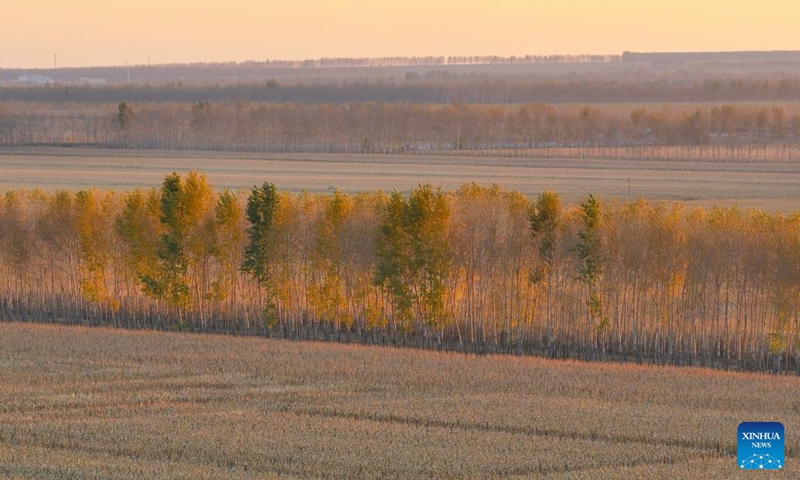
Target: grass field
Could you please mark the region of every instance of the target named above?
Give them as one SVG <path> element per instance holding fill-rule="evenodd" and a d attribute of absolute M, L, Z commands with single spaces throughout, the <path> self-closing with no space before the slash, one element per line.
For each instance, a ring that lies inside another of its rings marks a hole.
<path fill-rule="evenodd" d="M 268 180 L 281 189 L 292 191 L 323 191 L 334 187 L 349 192 L 399 189 L 407 192 L 423 182 L 453 190 L 465 183 L 496 184 L 534 197 L 546 189 L 555 190 L 571 203 L 589 194 L 610 198 L 644 197 L 654 201 L 684 201 L 688 206 L 735 205 L 742 207 L 787 212 L 800 210 L 800 163 L 778 163 L 740 162 L 562 159 L 527 159 L 443 156 L 284 154 L 234 154 L 199 152 L 182 152 L 49 148 L 0 148 L 0 192 L 12 189 L 30 188 L 79 190 L 94 187 L 119 190 L 159 186 L 167 173 L 196 169 L 207 174 L 211 184 L 218 188 L 245 189 Z"/>
<path fill-rule="evenodd" d="M 593 479 L 752 478 L 736 468 L 736 427 L 742 421 L 781 421 L 786 426 L 788 459 L 780 478 L 797 476 L 800 422 L 800 378 L 780 377 L 640 366 L 592 364 L 497 356 L 480 357 L 388 348 L 278 341 L 267 339 L 1 323 L 0 328 L 0 478 L 314 478 L 548 478 Z M 779 478 L 762 472 L 758 478 Z"/>

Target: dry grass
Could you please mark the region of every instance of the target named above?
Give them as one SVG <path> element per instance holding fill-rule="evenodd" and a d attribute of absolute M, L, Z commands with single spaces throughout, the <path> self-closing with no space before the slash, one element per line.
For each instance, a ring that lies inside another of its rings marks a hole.
<path fill-rule="evenodd" d="M 341 478 L 737 478 L 735 434 L 739 421 L 783 421 L 788 433 L 800 430 L 799 379 L 681 369 L 589 364 L 506 357 L 479 357 L 408 350 L 259 339 L 0 323 L 0 476 L 7 478 L 246 478 L 314 477 Z M 797 437 L 790 433 L 787 447 L 794 457 L 800 449 Z"/>
<path fill-rule="evenodd" d="M 280 189 L 297 192 L 304 190 L 321 192 L 333 187 L 349 192 L 398 189 L 408 192 L 422 182 L 449 189 L 455 189 L 465 183 L 495 184 L 534 197 L 546 189 L 555 190 L 566 199 L 573 202 L 591 193 L 606 198 L 644 197 L 652 201 L 682 201 L 688 206 L 735 205 L 745 208 L 755 207 L 768 211 L 792 212 L 800 210 L 800 163 L 725 162 L 634 160 L 553 159 L 524 159 L 480 157 L 392 155 L 257 154 L 46 148 L 2 148 L 0 152 L 0 190 L 40 188 L 49 191 L 60 189 L 79 190 L 93 187 L 125 191 L 137 187 L 158 187 L 166 174 L 196 169 L 205 173 L 216 188 L 247 189 L 264 181 L 271 181 Z"/>

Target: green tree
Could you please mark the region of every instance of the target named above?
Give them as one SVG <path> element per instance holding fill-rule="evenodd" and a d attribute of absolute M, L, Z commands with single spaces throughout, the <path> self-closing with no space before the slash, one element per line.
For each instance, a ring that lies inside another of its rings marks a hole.
<path fill-rule="evenodd" d="M 600 234 L 600 207 L 599 203 L 593 195 L 589 195 L 588 199 L 581 204 L 581 217 L 583 225 L 582 229 L 578 234 L 578 241 L 574 248 L 580 262 L 578 271 L 580 280 L 590 287 L 594 287 L 601 274 L 603 269 L 602 250 L 602 246 Z"/>
<path fill-rule="evenodd" d="M 408 203 L 408 226 L 414 253 L 414 271 L 419 280 L 417 294 L 421 316 L 424 322 L 439 329 L 444 328 L 448 317 L 445 305 L 446 282 L 449 271 L 450 257 L 448 235 L 450 211 L 447 199 L 440 189 L 434 190 L 431 185 L 427 184 L 412 191 Z"/>
<path fill-rule="evenodd" d="M 274 227 L 276 211 L 278 204 L 278 195 L 274 184 L 265 182 L 261 187 L 253 187 L 248 198 L 245 214 L 246 218 L 249 223 L 247 230 L 248 243 L 245 247 L 242 263 L 242 270 L 250 274 L 261 287 L 265 288 L 268 296 L 264 313 L 266 321 L 270 325 L 276 320 L 275 305 L 271 297 L 275 294 L 275 286 L 274 277 L 271 267 L 272 262 L 277 246 Z"/>
<path fill-rule="evenodd" d="M 124 141 L 124 148 L 129 148 L 131 141 L 131 127 L 133 123 L 134 115 L 132 107 L 127 102 L 123 101 L 118 104 L 118 110 L 116 119 Z"/>
<path fill-rule="evenodd" d="M 548 275 L 553 263 L 555 250 L 557 229 L 561 219 L 561 201 L 558 195 L 554 192 L 548 190 L 541 193 L 529 211 L 529 221 L 531 233 L 534 240 L 538 242 L 537 247 L 545 269 L 544 274 Z"/>
<path fill-rule="evenodd" d="M 392 299 L 394 316 L 402 329 L 409 330 L 415 317 L 412 307 L 416 306 L 416 317 L 428 326 L 436 328 L 441 337 L 448 318 L 445 302 L 446 284 L 450 263 L 448 236 L 450 211 L 446 198 L 440 189 L 435 190 L 427 184 L 416 188 L 406 200 L 397 190 L 390 196 L 384 218 L 379 228 L 378 247 L 378 261 L 376 269 L 375 283 L 388 291 Z"/>
<path fill-rule="evenodd" d="M 155 250 L 157 261 L 155 271 L 143 273 L 140 278 L 148 295 L 165 300 L 169 304 L 178 308 L 179 315 L 182 319 L 183 311 L 191 306 L 192 300 L 189 272 L 190 267 L 196 266 L 208 245 L 202 228 L 212 194 L 204 176 L 190 171 L 185 182 L 176 172 L 167 176 L 162 185 L 159 202 L 159 220 L 163 228 Z M 195 287 L 199 281 L 199 276 L 195 274 Z"/>
<path fill-rule="evenodd" d="M 595 322 L 596 332 L 601 333 L 598 337 L 602 336 L 601 341 L 605 338 L 605 331 L 610 323 L 604 313 L 602 300 L 596 287 L 604 268 L 600 224 L 601 217 L 599 203 L 593 195 L 589 195 L 588 199 L 580 205 L 583 227 L 578 233 L 578 241 L 573 248 L 580 262 L 578 269 L 580 281 L 586 285 L 588 293 L 587 304 L 589 317 Z M 604 353 L 605 346 L 604 342 L 601 346 Z"/>
<path fill-rule="evenodd" d="M 548 341 L 548 347 L 552 357 L 554 342 L 552 305 L 552 282 L 557 229 L 561 220 L 561 201 L 558 195 L 554 192 L 548 190 L 541 193 L 529 211 L 529 224 L 532 237 L 537 244 L 541 264 L 535 270 L 532 279 L 535 283 L 546 282 L 546 306 Z"/>
<path fill-rule="evenodd" d="M 396 326 L 403 330 L 409 329 L 413 318 L 412 313 L 413 299 L 411 287 L 413 252 L 411 248 L 411 236 L 407 230 L 406 223 L 406 200 L 400 192 L 395 189 L 389 197 L 379 229 L 378 239 L 376 243 L 377 259 L 375 278 L 375 285 L 382 287 L 389 295 L 392 305 L 392 313 Z"/>
<path fill-rule="evenodd" d="M 131 126 L 134 117 L 134 113 L 132 107 L 125 101 L 123 101 L 118 104 L 118 108 L 117 121 L 120 129 L 124 131 L 128 130 Z"/>
<path fill-rule="evenodd" d="M 186 233 L 182 219 L 183 203 L 182 199 L 183 189 L 181 178 L 176 172 L 167 176 L 163 182 L 161 190 L 159 220 L 164 227 L 164 231 L 156 248 L 156 256 L 158 260 L 158 266 L 155 275 L 143 275 L 141 279 L 149 295 L 166 300 L 170 304 L 182 308 L 188 306 L 189 302 L 188 269 L 188 260 L 186 254 Z"/>

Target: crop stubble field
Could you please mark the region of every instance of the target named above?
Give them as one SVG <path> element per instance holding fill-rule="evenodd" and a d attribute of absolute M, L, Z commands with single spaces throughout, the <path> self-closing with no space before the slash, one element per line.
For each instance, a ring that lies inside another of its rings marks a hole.
<path fill-rule="evenodd" d="M 800 431 L 800 379 L 702 370 L 582 363 L 502 356 L 470 356 L 403 349 L 317 343 L 297 343 L 268 339 L 11 323 L 0 323 L 0 475 L 4 478 L 435 478 L 642 478 L 749 478 L 752 474 L 736 469 L 736 427 L 740 421 L 782 421 L 788 433 Z M 787 469 L 781 478 L 796 470 L 797 435 L 787 434 Z"/>
<path fill-rule="evenodd" d="M 568 159 L 529 159 L 497 157 L 399 155 L 281 154 L 257 154 L 201 152 L 144 151 L 36 147 L 32 148 L 0 148 L 0 192 L 14 189 L 75 190 L 93 188 L 127 190 L 139 187 L 159 187 L 166 174 L 194 169 L 205 173 L 214 187 L 236 190 L 247 189 L 264 181 L 272 182 L 280 189 L 292 191 L 324 191 L 335 187 L 347 192 L 370 191 L 377 189 L 409 191 L 421 183 L 430 183 L 448 190 L 469 182 L 487 185 L 494 183 L 511 190 L 517 190 L 533 198 L 545 189 L 554 190 L 572 203 L 590 193 L 603 198 L 634 199 L 641 196 L 653 201 L 682 201 L 688 206 L 735 206 L 787 212 L 800 210 L 800 163 L 745 161 L 738 162 Z"/>

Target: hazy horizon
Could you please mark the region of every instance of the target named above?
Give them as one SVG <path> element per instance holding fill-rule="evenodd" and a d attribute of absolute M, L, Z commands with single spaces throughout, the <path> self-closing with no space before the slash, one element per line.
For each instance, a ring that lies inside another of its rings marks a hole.
<path fill-rule="evenodd" d="M 14 47 L 0 50 L 0 68 L 53 68 L 57 57 L 57 67 L 74 67 L 211 62 L 313 59 L 327 57 L 354 57 L 488 55 L 619 54 L 626 50 L 655 52 L 674 51 L 759 51 L 800 49 L 800 35 L 795 30 L 794 19 L 800 17 L 800 4 L 787 0 L 729 0 L 636 2 L 631 0 L 610 0 L 601 4 L 588 0 L 565 0 L 556 4 L 550 2 L 513 0 L 497 1 L 414 0 L 373 2 L 366 0 L 300 0 L 290 3 L 248 0 L 221 2 L 175 0 L 168 3 L 146 0 L 121 6 L 98 0 L 63 1 L 47 0 L 33 4 L 20 2 L 6 7 L 6 14 L 0 20 L 0 42 Z"/>

